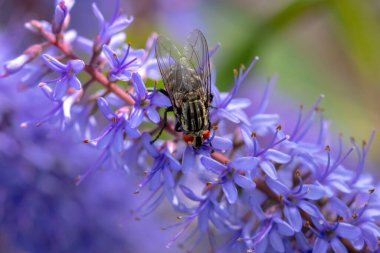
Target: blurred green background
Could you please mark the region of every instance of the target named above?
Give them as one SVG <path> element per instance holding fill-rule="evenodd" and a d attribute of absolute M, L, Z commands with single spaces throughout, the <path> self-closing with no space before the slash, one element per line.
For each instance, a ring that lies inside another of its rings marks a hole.
<path fill-rule="evenodd" d="M 192 1 L 182 4 L 177 1 L 159 1 L 160 5 L 152 6 L 150 1 L 142 1 L 140 8 L 145 15 L 135 15 L 136 21 L 132 28 L 132 36 L 138 33 L 138 38 L 142 38 L 141 31 L 146 31 L 146 35 L 153 30 L 172 36 L 185 37 L 188 32 L 197 27 L 204 30 L 209 42 L 210 47 L 221 41 L 222 46 L 213 61 L 216 65 L 218 86 L 225 91 L 232 82 L 232 69 L 237 67 L 242 63 L 248 65 L 255 54 L 261 58 L 251 75 L 266 77 L 278 74 L 278 81 L 275 92 L 284 94 L 297 104 L 311 105 L 322 92 L 326 97 L 322 105 L 334 131 L 342 133 L 346 138 L 346 143 L 349 144 L 349 137 L 353 136 L 360 142 L 368 137 L 373 128 L 380 129 L 379 103 L 380 99 L 380 1 L 338 0 L 311 0 L 293 1 L 239 0 L 237 1 Z M 380 137 L 376 136 L 369 156 L 374 163 L 380 163 Z M 148 6 L 155 9 L 150 13 L 146 11 Z"/>

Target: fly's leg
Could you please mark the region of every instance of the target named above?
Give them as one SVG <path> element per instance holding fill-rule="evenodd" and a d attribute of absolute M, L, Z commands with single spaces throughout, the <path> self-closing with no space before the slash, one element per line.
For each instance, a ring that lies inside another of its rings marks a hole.
<path fill-rule="evenodd" d="M 156 91 L 161 93 L 167 97 L 169 98 L 169 94 L 168 93 L 165 89 L 159 88 L 157 89 L 156 90 Z M 148 88 L 146 89 L 150 92 L 152 92 L 155 90 L 152 88 Z"/>
<path fill-rule="evenodd" d="M 173 111 L 173 107 L 171 106 L 169 107 L 167 107 L 164 113 L 163 125 L 156 137 L 150 142 L 152 144 L 159 138 L 165 128 L 166 128 L 167 124 L 167 114 L 168 112 L 172 112 Z"/>
<path fill-rule="evenodd" d="M 208 107 L 214 109 L 216 109 L 219 108 L 211 105 L 214 97 L 214 96 L 211 92 L 210 97 L 210 103 Z"/>
<path fill-rule="evenodd" d="M 211 153 L 214 153 L 215 151 L 212 145 L 212 143 L 213 142 L 209 141 L 209 144 L 211 148 Z M 212 128 L 210 119 L 208 119 L 208 130 L 211 131 L 211 127 Z"/>
<path fill-rule="evenodd" d="M 182 132 L 183 130 L 181 125 L 179 121 L 177 121 L 175 127 L 175 131 L 178 132 Z"/>

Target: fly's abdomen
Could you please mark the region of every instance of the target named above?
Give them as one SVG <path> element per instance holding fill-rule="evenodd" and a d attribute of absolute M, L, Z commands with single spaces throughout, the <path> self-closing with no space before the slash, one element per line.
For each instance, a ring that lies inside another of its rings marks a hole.
<path fill-rule="evenodd" d="M 187 131 L 188 132 L 196 132 L 202 130 L 204 130 L 208 128 L 208 113 L 206 108 L 204 104 L 201 100 L 195 100 L 191 101 L 187 101 L 183 103 L 181 119 L 181 123 L 183 130 Z"/>

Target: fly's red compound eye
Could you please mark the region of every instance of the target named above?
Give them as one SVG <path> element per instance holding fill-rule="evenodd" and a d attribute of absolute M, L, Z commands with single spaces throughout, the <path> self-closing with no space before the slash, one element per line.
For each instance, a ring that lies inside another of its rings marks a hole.
<path fill-rule="evenodd" d="M 209 130 L 205 130 L 204 132 L 203 130 L 202 136 L 203 134 L 203 139 L 208 139 L 210 136 L 210 131 Z"/>
<path fill-rule="evenodd" d="M 194 140 L 194 136 L 192 135 L 183 135 L 183 140 L 187 143 L 192 143 Z"/>

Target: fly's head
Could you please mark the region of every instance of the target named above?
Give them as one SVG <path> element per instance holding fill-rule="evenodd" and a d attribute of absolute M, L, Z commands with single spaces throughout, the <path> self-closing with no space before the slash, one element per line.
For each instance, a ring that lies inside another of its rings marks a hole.
<path fill-rule="evenodd" d="M 208 130 L 203 130 L 201 131 L 200 131 L 192 133 L 187 133 L 183 135 L 183 139 L 186 143 L 190 144 L 195 148 L 200 148 L 207 139 L 209 139 L 210 135 L 210 131 Z"/>

